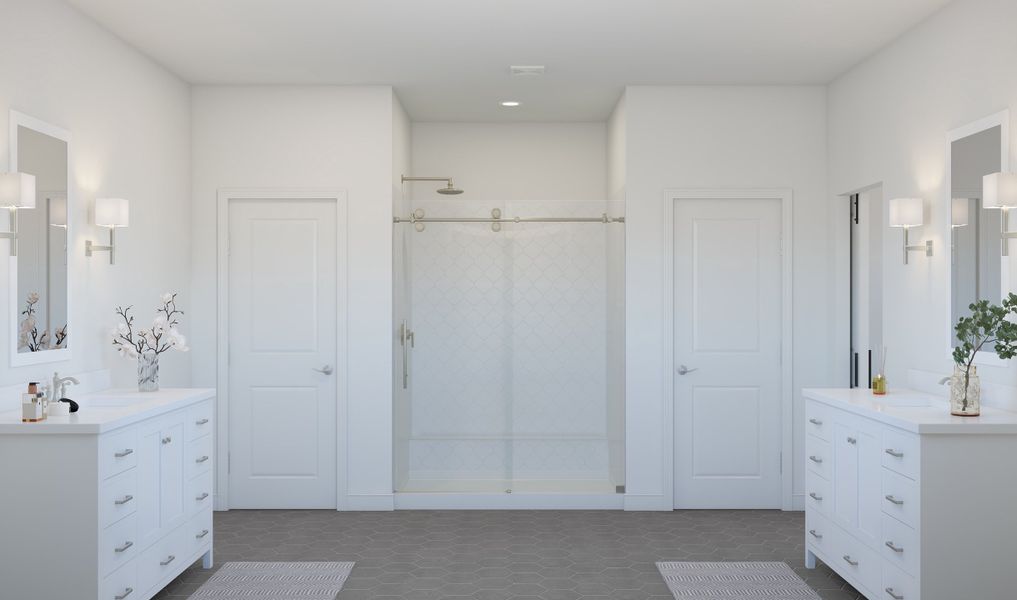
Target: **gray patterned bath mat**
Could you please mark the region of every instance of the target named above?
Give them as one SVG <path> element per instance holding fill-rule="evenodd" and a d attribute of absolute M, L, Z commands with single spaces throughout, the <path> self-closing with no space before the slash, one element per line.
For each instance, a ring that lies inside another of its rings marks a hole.
<path fill-rule="evenodd" d="M 742 600 L 821 600 L 818 595 L 784 562 L 658 562 L 657 567 L 675 598 L 682 600 L 694 600 L 719 598 Z"/>
<path fill-rule="evenodd" d="M 199 600 L 228 598 L 268 600 L 299 600 L 316 599 L 333 600 L 339 593 L 354 566 L 354 562 L 227 562 L 204 584 L 188 600 Z"/>

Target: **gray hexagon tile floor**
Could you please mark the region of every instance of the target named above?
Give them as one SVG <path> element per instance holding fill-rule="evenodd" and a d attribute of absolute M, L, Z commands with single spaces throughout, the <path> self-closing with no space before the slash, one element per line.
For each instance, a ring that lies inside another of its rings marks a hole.
<path fill-rule="evenodd" d="M 852 600 L 863 597 L 824 565 L 812 571 L 803 568 L 804 514 L 773 511 L 678 511 L 670 513 L 605 511 L 404 511 L 381 513 L 342 513 L 331 511 L 232 511 L 215 514 L 215 558 L 217 565 L 227 561 L 356 561 L 356 566 L 338 599 L 475 600 L 666 600 L 672 598 L 654 564 L 661 560 L 784 560 L 825 599 Z M 211 575 L 197 563 L 155 597 L 160 600 L 187 598 Z"/>

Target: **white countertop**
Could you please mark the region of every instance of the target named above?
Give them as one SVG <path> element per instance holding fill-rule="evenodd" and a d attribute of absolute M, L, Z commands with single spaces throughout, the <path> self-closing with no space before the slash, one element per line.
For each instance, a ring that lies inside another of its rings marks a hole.
<path fill-rule="evenodd" d="M 22 423 L 21 409 L 0 413 L 0 435 L 20 434 L 98 434 L 118 428 L 213 397 L 216 390 L 203 388 L 168 388 L 153 392 L 139 392 L 135 390 L 106 390 L 72 397 L 80 406 L 79 411 L 68 416 L 51 417 L 36 423 Z"/>
<path fill-rule="evenodd" d="M 829 389 L 807 388 L 802 390 L 805 397 L 866 417 L 875 419 L 905 430 L 921 434 L 1017 434 L 1017 413 L 982 406 L 980 417 L 959 417 L 951 415 L 948 402 L 937 396 L 908 389 L 891 389 L 886 396 L 874 396 L 870 390 L 862 388 L 849 389 L 841 388 Z M 895 401 L 903 404 L 919 402 L 927 399 L 930 403 L 926 406 L 914 406 L 894 405 Z"/>

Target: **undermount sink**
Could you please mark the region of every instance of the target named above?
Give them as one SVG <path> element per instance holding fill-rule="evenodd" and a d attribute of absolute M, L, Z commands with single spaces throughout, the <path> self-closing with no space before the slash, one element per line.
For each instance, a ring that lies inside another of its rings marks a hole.
<path fill-rule="evenodd" d="M 80 401 L 81 407 L 94 407 L 98 408 L 107 407 L 122 407 L 143 402 L 143 400 L 133 397 L 103 397 L 99 398 L 90 398 Z"/>
<path fill-rule="evenodd" d="M 901 393 L 896 394 L 891 393 L 884 396 L 873 396 L 873 402 L 892 407 L 929 407 L 932 403 L 932 398 L 926 395 L 917 394 Z"/>

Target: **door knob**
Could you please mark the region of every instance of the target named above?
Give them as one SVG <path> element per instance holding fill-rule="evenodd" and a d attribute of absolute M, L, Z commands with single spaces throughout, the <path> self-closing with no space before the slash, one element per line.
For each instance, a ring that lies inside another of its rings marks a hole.
<path fill-rule="evenodd" d="M 687 374 L 698 370 L 698 368 L 689 368 L 685 365 L 680 365 L 677 369 L 678 374 L 683 376 Z"/>
<path fill-rule="evenodd" d="M 313 368 L 314 371 L 321 373 L 325 375 L 331 375 L 334 371 L 331 365 L 325 365 L 321 368 Z"/>

